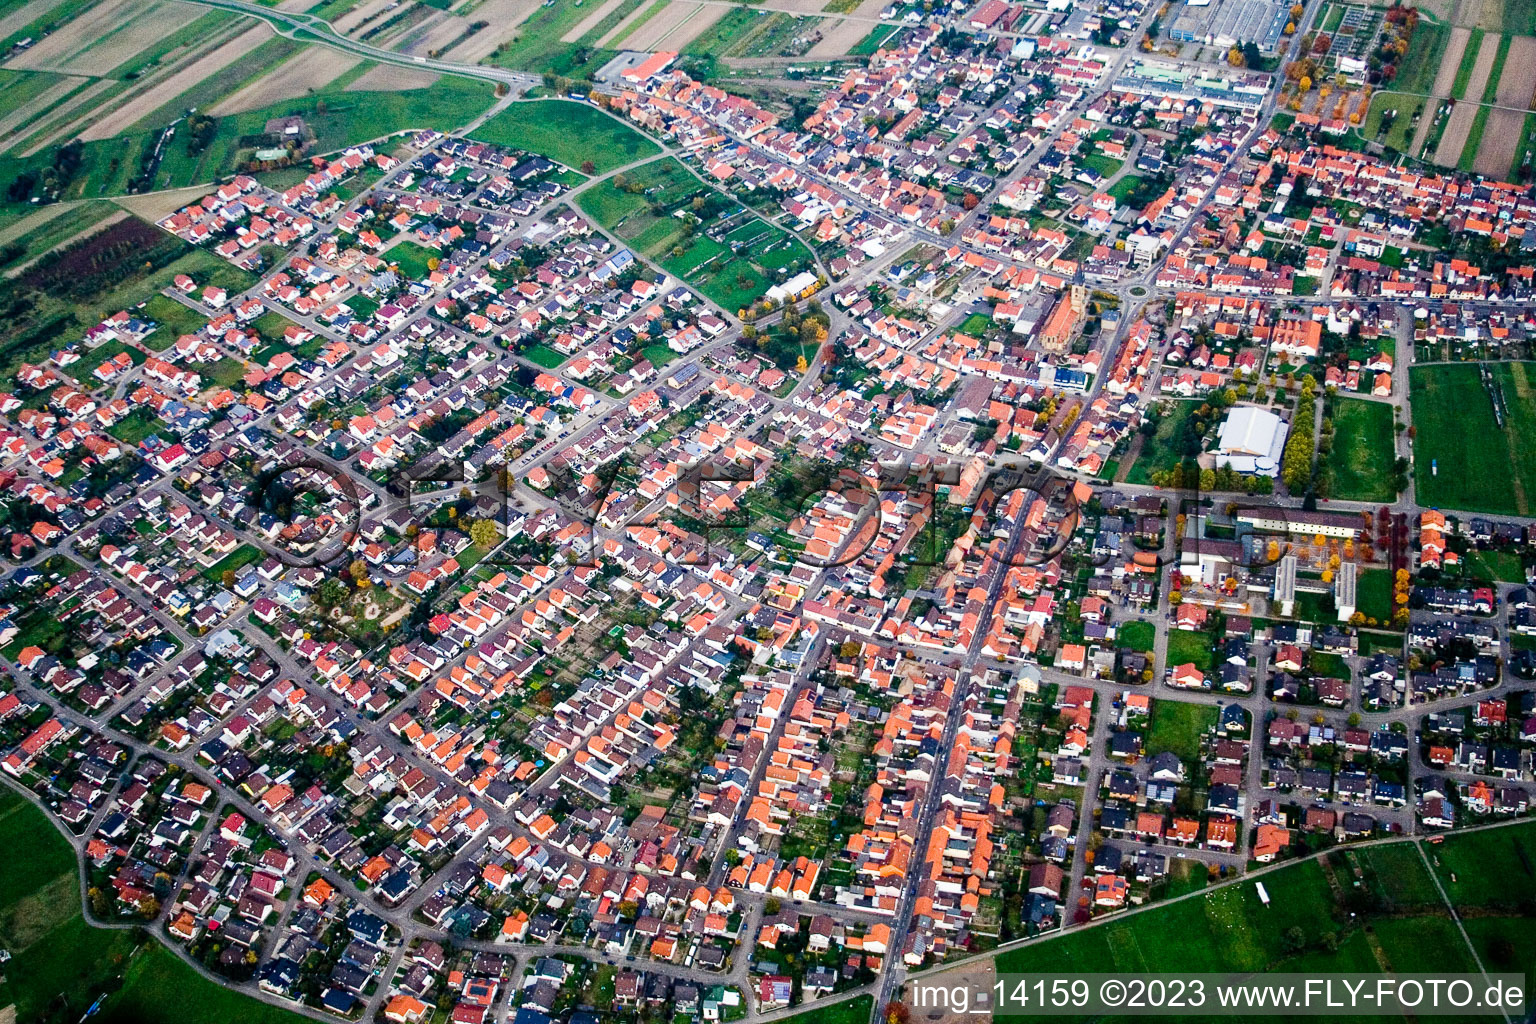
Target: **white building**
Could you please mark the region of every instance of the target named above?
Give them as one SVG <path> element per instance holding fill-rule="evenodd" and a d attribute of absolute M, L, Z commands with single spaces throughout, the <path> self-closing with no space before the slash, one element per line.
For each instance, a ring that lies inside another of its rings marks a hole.
<path fill-rule="evenodd" d="M 1219 431 L 1217 447 L 1214 454 L 1216 467 L 1229 463 L 1238 472 L 1248 474 L 1260 474 L 1273 477 L 1278 474 L 1287 433 L 1287 424 L 1276 414 L 1268 410 L 1246 406 L 1231 408 Z"/>

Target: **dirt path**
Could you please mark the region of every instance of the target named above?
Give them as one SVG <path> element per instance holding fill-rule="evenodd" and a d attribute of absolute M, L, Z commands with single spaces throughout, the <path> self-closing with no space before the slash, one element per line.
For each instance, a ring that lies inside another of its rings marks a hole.
<path fill-rule="evenodd" d="M 1496 59 L 1501 37 L 1488 32 L 1482 38 L 1470 79 L 1464 92 L 1465 101 L 1459 102 L 1449 117 L 1434 158 L 1436 163 L 1445 166 L 1455 166 L 1458 162 L 1476 116 L 1479 105 Z"/>

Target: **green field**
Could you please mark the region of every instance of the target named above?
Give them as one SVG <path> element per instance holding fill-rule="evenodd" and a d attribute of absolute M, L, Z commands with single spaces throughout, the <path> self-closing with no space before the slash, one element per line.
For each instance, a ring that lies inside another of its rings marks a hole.
<path fill-rule="evenodd" d="M 574 169 L 579 169 L 585 161 L 591 160 L 597 173 L 606 173 L 620 167 L 659 154 L 660 147 L 618 118 L 587 104 L 563 100 L 540 100 L 513 104 L 475 130 L 474 137 L 479 140 L 536 152 Z"/>
<path fill-rule="evenodd" d="M 1450 33 L 1450 25 L 1434 23 L 1421 19 L 1416 26 L 1408 51 L 1400 62 L 1398 73 L 1391 88 L 1411 93 L 1427 93 L 1431 91 Z"/>
<path fill-rule="evenodd" d="M 1453 82 L 1451 96 L 1459 100 L 1463 99 L 1476 63 L 1484 32 L 1481 28 L 1473 28 L 1470 34 Z"/>
<path fill-rule="evenodd" d="M 1416 435 L 1414 443 L 1415 494 L 1420 505 L 1512 515 L 1531 515 L 1536 505 L 1536 380 L 1530 363 L 1489 363 L 1492 379 L 1500 386 L 1508 410 L 1504 430 L 1497 425 L 1488 393 L 1481 385 L 1476 364 L 1413 367 L 1410 373 L 1412 411 Z M 1438 475 L 1431 469 L 1438 462 Z"/>
<path fill-rule="evenodd" d="M 225 571 L 234 571 L 238 577 L 240 568 L 263 560 L 263 552 L 251 544 L 241 544 L 235 550 L 204 570 L 202 574 L 205 578 L 216 583 L 220 582 Z"/>
<path fill-rule="evenodd" d="M 873 997 L 869 995 L 860 995 L 826 1007 L 818 1007 L 782 1019 L 776 1024 L 867 1024 L 874 1007 Z"/>
<path fill-rule="evenodd" d="M 1358 572 L 1356 597 L 1357 609 L 1368 617 L 1373 617 L 1384 624 L 1391 619 L 1393 608 L 1392 575 L 1389 569 L 1365 569 Z"/>
<path fill-rule="evenodd" d="M 67 207 L 48 208 L 49 218 L 0 247 L 0 269 L 16 267 L 33 259 L 95 226 L 119 211 L 118 207 L 107 201 L 91 201 Z"/>
<path fill-rule="evenodd" d="M 446 75 L 429 88 L 401 91 L 347 92 L 346 85 L 367 69 L 366 61 L 314 92 L 259 109 L 218 118 L 212 138 L 201 152 L 189 152 L 181 136 L 168 143 L 154 180 L 157 188 L 172 188 L 207 182 L 235 171 L 254 151 L 240 140 L 261 133 L 268 119 L 290 115 L 303 116 L 316 138 L 309 152 L 325 153 L 415 127 L 435 127 L 449 132 L 471 121 L 495 101 L 490 84 Z M 188 106 L 211 104 L 266 71 L 299 47 L 278 37 L 174 99 L 124 135 L 83 143 L 80 170 L 63 193 L 64 200 L 122 195 L 139 168 L 141 155 L 152 151 L 161 129 Z M 8 182 L 24 171 L 40 171 L 52 164 L 58 147 L 49 146 L 28 157 L 0 156 L 0 180 Z M 32 208 L 7 202 L 5 209 Z"/>
<path fill-rule="evenodd" d="M 1517 584 L 1526 582 L 1522 558 L 1513 551 L 1483 550 L 1473 548 L 1466 553 L 1463 560 L 1463 574 L 1466 578 L 1492 582 L 1496 581 Z"/>
<path fill-rule="evenodd" d="M 1117 624 L 1116 641 L 1119 646 L 1126 647 L 1136 651 L 1147 652 L 1152 650 L 1155 642 L 1155 627 L 1153 623 L 1142 620 L 1134 620 Z"/>
<path fill-rule="evenodd" d="M 1477 972 L 1476 962 L 1411 842 L 1343 849 L 1266 873 L 1261 880 L 1271 900 L 1267 907 L 1258 899 L 1255 881 L 1242 880 L 1126 917 L 1009 950 L 997 958 L 998 973 L 1043 973 L 1057 976 L 1097 972 L 1381 972 Z M 1451 900 L 1472 914 L 1464 918 L 1468 934 L 1489 970 L 1529 972 L 1536 963 L 1536 928 L 1530 927 L 1536 879 L 1509 850 L 1516 841 L 1531 845 L 1536 825 L 1526 824 L 1449 837 L 1442 846 L 1424 845 L 1425 852 L 1442 860 L 1442 880 L 1454 862 L 1459 865 L 1469 903 L 1454 891 Z"/>
<path fill-rule="evenodd" d="M 1166 664 L 1171 667 L 1192 663 L 1202 671 L 1209 671 L 1213 663 L 1212 641 L 1209 632 L 1168 629 L 1168 638 Z"/>
<path fill-rule="evenodd" d="M 899 26 L 878 25 L 848 51 L 850 55 L 857 56 L 872 55 L 897 34 L 901 30 Z"/>
<path fill-rule="evenodd" d="M 554 370 L 564 363 L 568 357 L 544 345 L 535 345 L 519 353 L 525 358 L 547 369 Z"/>
<path fill-rule="evenodd" d="M 1384 402 L 1340 397 L 1335 400 L 1332 412 L 1335 434 L 1333 447 L 1328 457 L 1328 465 L 1333 473 L 1331 495 L 1336 498 L 1367 501 L 1393 501 L 1396 497 L 1394 482 L 1395 444 L 1392 406 Z"/>
<path fill-rule="evenodd" d="M 1171 470 L 1181 462 L 1181 453 L 1175 449 L 1174 444 L 1184 425 L 1202 403 L 1196 400 L 1171 401 L 1171 410 L 1159 420 L 1154 435 L 1144 438 L 1141 449 L 1127 476 L 1127 482 L 1135 484 L 1148 484 L 1153 470 Z"/>
<path fill-rule="evenodd" d="M 411 240 L 403 240 L 392 246 L 383 255 L 390 263 L 398 264 L 401 273 L 413 280 L 424 280 L 431 269 L 431 263 L 439 258 L 439 253 L 435 250 L 429 249 Z"/>
<path fill-rule="evenodd" d="M 296 1024 L 301 1018 L 287 1010 L 258 1001 L 242 993 L 212 983 L 203 978 L 177 956 L 158 943 L 148 943 L 133 957 L 122 977 L 122 988 L 105 1003 L 97 1018 L 104 1024 L 222 1024 L 236 1020 L 243 1024 Z"/>
<path fill-rule="evenodd" d="M 205 980 L 168 951 L 134 929 L 100 929 L 87 924 L 81 912 L 76 853 L 45 814 L 10 789 L 0 785 L 0 844 L 14 853 L 0 877 L 0 946 L 12 952 L 0 982 L 0 1008 L 14 1005 L 18 1022 L 76 1022 L 99 995 L 110 992 L 95 1020 L 117 1024 L 222 1024 L 233 1019 L 255 1024 L 293 1024 L 297 1016 Z"/>
<path fill-rule="evenodd" d="M 1529 909 L 1536 909 L 1536 822 L 1526 822 L 1512 826 L 1450 836 L 1443 844 L 1426 846 L 1434 869 L 1452 902 L 1459 907 L 1517 909 L 1523 900 Z M 1498 884 L 1490 884 L 1491 879 L 1498 879 Z"/>
<path fill-rule="evenodd" d="M 145 346 L 155 351 L 161 351 L 173 344 L 184 334 L 194 333 L 207 324 L 207 319 L 181 302 L 164 294 L 156 293 L 148 298 L 142 312 L 159 326 L 145 341 Z M 92 368 L 100 362 L 98 359 Z"/>
<path fill-rule="evenodd" d="M 1150 728 L 1147 733 L 1146 750 L 1148 756 L 1166 751 L 1172 752 L 1187 764 L 1193 762 L 1198 758 L 1201 739 L 1216 722 L 1218 713 L 1216 706 L 1168 699 L 1153 700 Z"/>

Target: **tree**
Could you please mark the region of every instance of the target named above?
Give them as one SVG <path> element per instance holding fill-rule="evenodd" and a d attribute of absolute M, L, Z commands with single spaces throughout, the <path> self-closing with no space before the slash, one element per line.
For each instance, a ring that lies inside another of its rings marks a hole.
<path fill-rule="evenodd" d="M 236 575 L 233 569 L 225 569 L 221 575 L 221 581 L 223 586 L 227 589 L 232 589 L 236 582 Z"/>
<path fill-rule="evenodd" d="M 500 542 L 501 536 L 499 527 L 494 520 L 487 518 L 481 518 L 472 521 L 469 528 L 469 535 L 472 543 L 483 551 L 488 551 L 496 546 Z"/>
<path fill-rule="evenodd" d="M 595 173 L 595 166 L 592 160 L 588 159 L 588 160 L 583 161 L 580 168 L 583 174 L 590 176 Z"/>
<path fill-rule="evenodd" d="M 316 588 L 316 601 L 324 608 L 333 608 L 345 601 L 348 593 L 346 586 L 339 580 L 333 577 L 328 577 Z"/>

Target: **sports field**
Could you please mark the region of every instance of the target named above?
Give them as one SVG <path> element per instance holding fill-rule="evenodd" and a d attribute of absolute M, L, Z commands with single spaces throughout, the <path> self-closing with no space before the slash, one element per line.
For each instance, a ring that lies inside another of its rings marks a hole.
<path fill-rule="evenodd" d="M 1335 431 L 1333 447 L 1328 457 L 1328 466 L 1332 473 L 1331 496 L 1344 499 L 1371 501 L 1392 501 L 1396 496 L 1394 481 L 1395 445 L 1392 408 L 1388 403 L 1339 397 L 1334 403 L 1332 414 Z"/>
<path fill-rule="evenodd" d="M 1477 363 L 1413 367 L 1410 376 L 1414 437 L 1415 494 L 1421 505 L 1512 515 L 1529 515 L 1536 506 L 1536 372 L 1531 363 L 1486 364 L 1508 410 L 1502 429 L 1496 419 L 1490 393 L 1481 383 Z"/>

